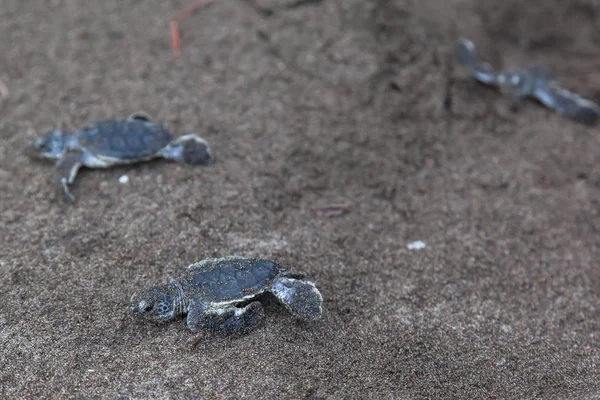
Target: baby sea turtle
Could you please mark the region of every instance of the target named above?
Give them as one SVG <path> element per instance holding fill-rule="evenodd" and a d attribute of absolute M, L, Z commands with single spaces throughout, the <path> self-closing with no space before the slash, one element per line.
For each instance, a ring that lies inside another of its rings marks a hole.
<path fill-rule="evenodd" d="M 498 87 L 501 92 L 508 94 L 517 98 L 533 97 L 550 109 L 554 109 L 562 115 L 584 124 L 592 125 L 600 116 L 600 108 L 597 104 L 574 93 L 560 86 L 558 82 L 549 69 L 541 65 L 537 65 L 496 73 L 489 64 L 480 61 L 476 55 L 474 42 L 462 38 L 457 47 L 457 59 L 469 72 L 473 77 L 482 83 Z"/>
<path fill-rule="evenodd" d="M 57 159 L 57 184 L 72 201 L 74 197 L 69 190 L 68 185 L 73 183 L 80 166 L 91 168 L 106 168 L 114 165 L 135 163 L 150 160 L 159 157 L 192 164 L 206 164 L 211 160 L 212 154 L 209 144 L 202 138 L 194 134 L 187 134 L 174 138 L 164 127 L 151 121 L 150 117 L 144 113 L 136 113 L 124 120 L 112 120 L 96 121 L 83 128 L 70 132 L 51 130 L 32 144 L 33 152 L 44 158 Z"/>
<path fill-rule="evenodd" d="M 238 257 L 226 257 L 217 259 L 207 259 L 190 265 L 181 278 L 171 278 L 168 284 L 158 285 L 132 296 L 131 312 L 158 323 L 166 322 L 187 314 L 187 326 L 193 333 L 203 333 L 224 336 L 232 334 L 248 332 L 259 324 L 264 315 L 263 307 L 256 297 L 266 292 L 273 294 L 293 316 L 306 321 L 312 321 L 321 317 L 323 298 L 313 282 L 301 280 L 302 275 L 294 273 L 273 261 Z"/>

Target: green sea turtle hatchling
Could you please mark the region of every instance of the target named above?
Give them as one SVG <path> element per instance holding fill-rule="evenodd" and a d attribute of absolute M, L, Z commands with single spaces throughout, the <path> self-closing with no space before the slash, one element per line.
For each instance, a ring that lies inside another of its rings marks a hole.
<path fill-rule="evenodd" d="M 164 127 L 155 123 L 144 113 L 136 113 L 124 120 L 112 120 L 96 121 L 83 128 L 70 132 L 51 130 L 33 143 L 31 147 L 34 153 L 45 158 L 56 159 L 57 181 L 59 188 L 73 201 L 74 197 L 69 190 L 68 185 L 73 183 L 80 166 L 91 168 L 106 168 L 114 165 L 135 163 L 150 160 L 159 157 L 192 164 L 207 164 L 212 158 L 211 148 L 206 140 L 194 134 L 187 134 L 174 138 Z"/>
<path fill-rule="evenodd" d="M 600 116 L 600 107 L 595 103 L 562 87 L 547 67 L 539 65 L 519 68 L 502 72 L 495 72 L 489 64 L 481 61 L 477 57 L 474 42 L 463 38 L 458 44 L 456 51 L 458 60 L 475 79 L 485 84 L 495 86 L 503 93 L 519 98 L 532 97 L 547 107 L 555 110 L 562 115 L 578 122 L 590 125 L 595 123 Z"/>
<path fill-rule="evenodd" d="M 311 321 L 321 317 L 323 298 L 313 282 L 301 280 L 302 275 L 296 274 L 272 261 L 237 257 L 228 257 L 216 259 L 207 259 L 189 266 L 181 278 L 171 278 L 169 284 L 159 285 L 133 295 L 131 299 L 131 311 L 135 314 L 155 322 L 166 322 L 187 314 L 187 326 L 193 333 L 204 333 L 224 336 L 237 333 L 244 333 L 256 327 L 264 316 L 263 306 L 257 299 L 258 295 L 268 292 L 274 295 L 292 315 L 302 320 Z"/>

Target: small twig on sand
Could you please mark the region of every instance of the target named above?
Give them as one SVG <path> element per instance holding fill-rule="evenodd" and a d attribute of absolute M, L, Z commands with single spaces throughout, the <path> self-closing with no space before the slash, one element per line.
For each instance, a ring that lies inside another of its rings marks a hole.
<path fill-rule="evenodd" d="M 171 29 L 172 43 L 174 54 L 177 58 L 181 53 L 181 38 L 179 26 L 179 22 L 191 14 L 195 11 L 210 4 L 214 0 L 198 0 L 191 4 L 187 7 L 177 12 L 171 19 Z"/>
<path fill-rule="evenodd" d="M 188 341 L 188 342 L 192 348 L 195 348 L 204 338 L 205 340 L 205 333 L 203 332 L 201 332 Z"/>
<path fill-rule="evenodd" d="M 350 204 L 346 203 L 336 203 L 321 207 L 315 208 L 316 214 L 321 217 L 337 217 L 345 214 L 350 211 Z"/>
<path fill-rule="evenodd" d="M 9 90 L 6 84 L 1 80 L 0 81 L 0 98 L 2 99 L 4 99 L 8 98 L 9 94 Z"/>
<path fill-rule="evenodd" d="M 309 5 L 317 5 L 323 2 L 323 0 L 296 0 L 296 1 L 292 3 L 287 5 L 287 8 L 290 9 L 296 8 Z"/>

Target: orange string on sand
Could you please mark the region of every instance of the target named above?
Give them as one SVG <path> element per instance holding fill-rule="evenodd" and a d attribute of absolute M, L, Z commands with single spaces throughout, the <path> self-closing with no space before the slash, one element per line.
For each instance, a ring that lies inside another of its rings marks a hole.
<path fill-rule="evenodd" d="M 181 47 L 180 34 L 178 26 L 178 24 L 175 20 L 171 20 L 171 29 L 172 43 L 174 54 L 177 58 L 180 55 L 181 51 Z"/>
<path fill-rule="evenodd" d="M 1 99 L 5 99 L 8 98 L 9 94 L 9 90 L 7 85 L 1 80 L 0 81 L 0 97 Z"/>
<path fill-rule="evenodd" d="M 172 17 L 170 29 L 171 29 L 172 43 L 174 54 L 177 58 L 181 53 L 181 37 L 179 27 L 179 22 L 186 17 L 192 13 L 196 10 L 209 4 L 214 0 L 200 0 L 193 3 L 187 7 L 179 11 Z"/>

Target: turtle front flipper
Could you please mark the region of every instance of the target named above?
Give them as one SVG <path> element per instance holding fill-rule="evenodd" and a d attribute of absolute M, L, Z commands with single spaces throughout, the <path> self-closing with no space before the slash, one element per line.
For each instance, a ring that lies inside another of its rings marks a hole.
<path fill-rule="evenodd" d="M 212 158 L 212 151 L 207 141 L 199 136 L 194 134 L 187 134 L 176 138 L 172 141 L 163 149 L 159 153 L 159 155 L 167 159 L 192 164 L 208 164 Z"/>
<path fill-rule="evenodd" d="M 568 90 L 561 87 L 556 80 L 548 81 L 545 86 L 536 89 L 534 93 L 534 97 L 547 107 L 555 110 L 564 116 L 584 124 L 589 125 L 596 123 L 600 116 L 600 108 L 596 103 Z"/>
<path fill-rule="evenodd" d="M 63 193 L 69 200 L 74 201 L 75 197 L 70 191 L 68 185 L 73 183 L 80 167 L 84 164 L 83 159 L 83 154 L 80 152 L 68 153 L 56 163 L 56 184 L 59 191 Z"/>
<path fill-rule="evenodd" d="M 190 305 L 186 322 L 190 330 L 195 333 L 205 333 L 220 336 L 227 336 L 237 334 L 244 334 L 254 329 L 262 320 L 264 316 L 264 311 L 260 302 L 255 301 L 242 308 L 231 306 L 224 309 L 211 309 L 202 303 L 193 301 Z"/>
<path fill-rule="evenodd" d="M 485 84 L 492 85 L 497 85 L 497 75 L 487 63 L 482 63 L 477 57 L 474 43 L 471 41 L 463 38 L 458 44 L 456 50 L 456 56 L 460 64 L 462 64 L 475 79 Z"/>
<path fill-rule="evenodd" d="M 309 321 L 317 319 L 321 317 L 323 300 L 322 296 L 313 282 L 299 280 L 285 277 L 282 277 L 275 280 L 270 290 L 283 304 L 288 311 L 293 315 L 298 318 Z"/>

